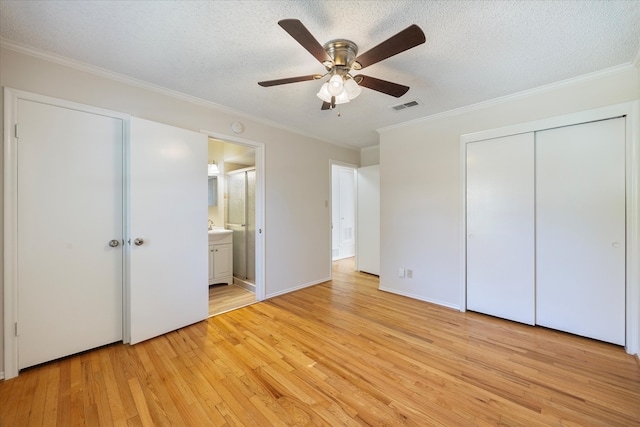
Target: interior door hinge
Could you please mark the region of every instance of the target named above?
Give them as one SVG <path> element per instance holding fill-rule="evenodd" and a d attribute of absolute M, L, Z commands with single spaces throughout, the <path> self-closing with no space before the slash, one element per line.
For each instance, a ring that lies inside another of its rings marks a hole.
<path fill-rule="evenodd" d="M 15 138 L 19 138 L 18 130 L 18 126 L 17 122 L 14 126 Z"/>
<path fill-rule="evenodd" d="M 18 331 L 18 322 L 15 322 L 15 335 L 16 337 L 19 336 Z"/>

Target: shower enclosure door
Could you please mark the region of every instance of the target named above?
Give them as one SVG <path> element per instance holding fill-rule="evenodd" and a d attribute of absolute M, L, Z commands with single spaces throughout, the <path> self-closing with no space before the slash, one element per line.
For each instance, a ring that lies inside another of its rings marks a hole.
<path fill-rule="evenodd" d="M 255 180 L 256 176 L 255 169 L 234 171 L 227 174 L 227 228 L 233 231 L 233 276 L 254 283 L 255 279 Z"/>

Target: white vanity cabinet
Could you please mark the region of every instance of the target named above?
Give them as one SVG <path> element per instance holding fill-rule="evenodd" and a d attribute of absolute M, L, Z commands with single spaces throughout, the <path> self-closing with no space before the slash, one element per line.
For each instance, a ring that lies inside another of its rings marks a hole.
<path fill-rule="evenodd" d="M 233 255 L 232 234 L 232 230 L 215 230 L 209 232 L 209 285 L 222 283 L 233 284 Z"/>

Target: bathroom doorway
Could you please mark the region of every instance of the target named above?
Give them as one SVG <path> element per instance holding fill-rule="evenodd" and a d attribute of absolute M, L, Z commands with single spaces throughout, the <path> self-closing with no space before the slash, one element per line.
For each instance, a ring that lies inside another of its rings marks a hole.
<path fill-rule="evenodd" d="M 228 262 L 233 276 L 232 280 L 221 280 L 219 284 L 214 278 L 216 274 L 211 266 L 209 289 L 209 315 L 213 316 L 251 304 L 262 299 L 264 293 L 262 281 L 263 250 L 262 245 L 262 226 L 263 210 L 260 169 L 263 147 L 240 143 L 225 139 L 209 138 L 209 164 L 215 163 L 218 171 L 215 182 L 217 203 L 209 208 L 210 228 L 230 230 L 232 234 L 227 246 L 219 249 L 227 250 L 232 256 L 222 262 Z M 215 264 L 214 255 L 209 260 Z"/>

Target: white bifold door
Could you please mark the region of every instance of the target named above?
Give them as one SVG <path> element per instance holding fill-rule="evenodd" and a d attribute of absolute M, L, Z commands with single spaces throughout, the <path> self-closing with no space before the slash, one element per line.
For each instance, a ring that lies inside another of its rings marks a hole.
<path fill-rule="evenodd" d="M 527 133 L 467 144 L 467 305 L 469 309 L 520 322 L 531 324 L 535 323 L 534 204 L 534 133 Z"/>
<path fill-rule="evenodd" d="M 475 142 L 467 144 L 467 308 L 496 316 L 529 324 L 536 324 L 621 345 L 625 345 L 625 272 L 626 268 L 625 215 L 625 118 L 612 119 Z"/>
<path fill-rule="evenodd" d="M 49 97 L 42 103 L 36 95 L 17 99 L 16 176 L 16 252 L 6 254 L 15 266 L 16 324 L 17 370 L 111 343 L 130 339 L 134 343 L 207 318 L 207 139 L 206 135 L 132 118 L 128 148 L 126 144 L 127 116 L 64 102 L 57 106 Z M 16 375 L 12 367 L 8 375 Z"/>

